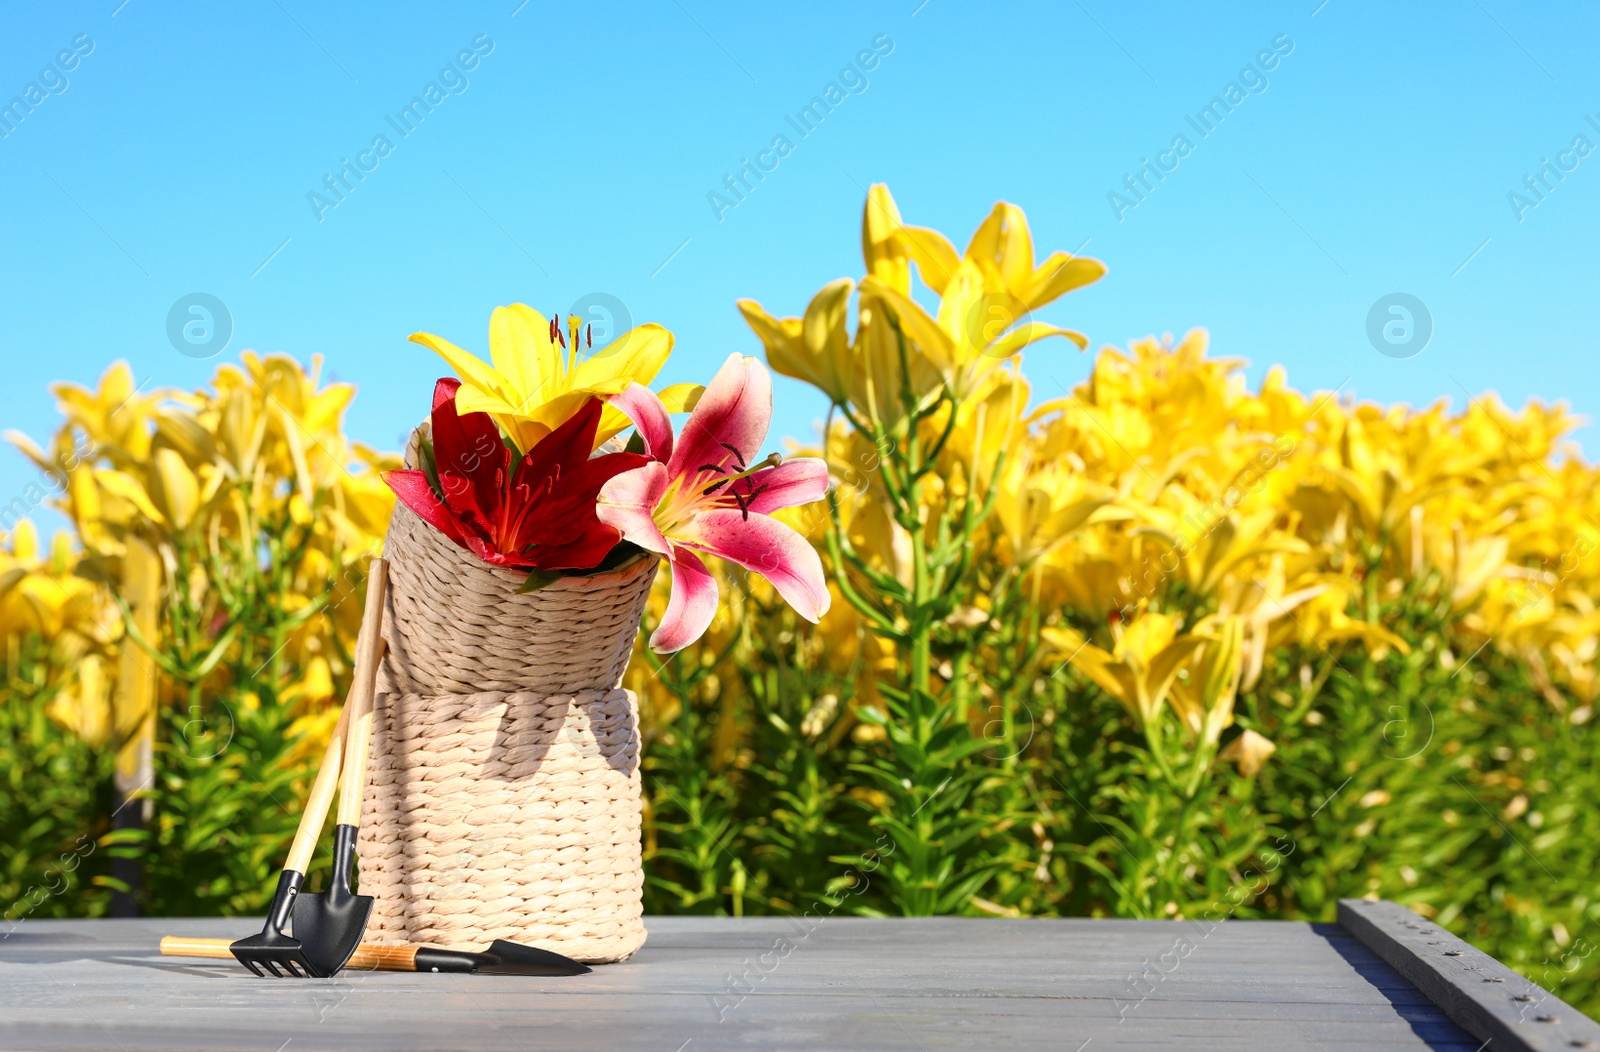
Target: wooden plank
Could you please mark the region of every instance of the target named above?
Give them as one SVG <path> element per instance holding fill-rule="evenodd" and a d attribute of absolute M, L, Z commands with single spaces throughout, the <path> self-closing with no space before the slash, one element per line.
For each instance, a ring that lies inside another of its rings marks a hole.
<path fill-rule="evenodd" d="M 250 920 L 28 921 L 0 945 L 0 1049 L 248 1049 L 252 1050 L 485 1048 L 519 1052 L 573 1046 L 644 1052 L 698 1052 L 729 1048 L 832 1048 L 918 1052 L 994 1047 L 1094 1052 L 1103 1048 L 1246 1052 L 1300 1048 L 1333 1052 L 1478 1052 L 1480 1044 L 1366 947 L 1335 925 L 1230 920 L 1211 925 L 1175 921 L 819 918 L 647 918 L 650 940 L 632 961 L 571 978 L 544 979 L 347 972 L 332 980 L 258 980 L 230 961 L 162 958 L 154 951 L 162 933 L 223 937 L 253 930 Z"/>
<path fill-rule="evenodd" d="M 1457 1023 L 1483 1041 L 1492 1041 L 1495 1052 L 1551 1052 L 1555 1050 L 1600 1049 L 1600 1025 L 1546 990 L 1405 907 L 1393 902 L 1344 899 L 1338 903 L 1338 923 L 1402 974 Z"/>

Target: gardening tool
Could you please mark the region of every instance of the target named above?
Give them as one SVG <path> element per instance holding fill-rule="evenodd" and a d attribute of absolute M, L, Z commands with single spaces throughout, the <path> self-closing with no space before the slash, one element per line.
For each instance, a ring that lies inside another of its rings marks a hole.
<path fill-rule="evenodd" d="M 374 558 L 368 575 L 366 603 L 356 655 L 352 699 L 354 707 L 346 735 L 334 839 L 334 858 L 328 886 L 322 893 L 298 896 L 293 907 L 293 934 L 302 943 L 304 957 L 317 969 L 316 976 L 336 975 L 359 945 L 374 904 L 373 896 L 356 894 L 351 886 L 357 833 L 365 788 L 377 676 L 383 653 L 381 624 L 387 589 L 387 561 Z"/>
<path fill-rule="evenodd" d="M 557 953 L 504 940 L 495 940 L 487 952 L 469 952 L 422 945 L 399 946 L 360 944 L 344 966 L 349 969 L 540 976 L 567 976 L 591 972 L 589 967 Z M 163 955 L 226 959 L 230 955 L 230 944 L 224 939 L 166 936 L 161 941 L 160 950 Z"/>
<path fill-rule="evenodd" d="M 352 894 L 349 887 L 349 875 L 359 811 L 377 670 L 383 649 L 380 632 L 387 577 L 387 563 L 374 558 L 369 571 L 367 597 L 357 648 L 352 686 L 318 771 L 261 933 L 231 943 L 229 952 L 259 977 L 264 969 L 274 976 L 327 977 L 337 972 L 359 943 L 373 899 Z M 305 871 L 325 821 L 336 785 L 340 787 L 339 825 L 336 830 L 334 870 L 329 889 L 321 895 L 301 894 Z M 294 935 L 282 931 L 293 915 Z M 352 773 L 352 759 L 360 762 Z"/>
<path fill-rule="evenodd" d="M 340 770 L 344 741 L 356 689 L 353 685 L 331 736 L 302 814 L 295 838 L 269 907 L 267 921 L 259 934 L 231 943 L 231 953 L 259 976 L 264 965 L 278 975 L 277 966 L 281 965 L 293 975 L 298 970 L 312 975 L 312 964 L 304 958 L 300 941 L 282 932 L 291 917 L 293 905 L 303 883 L 305 871 L 331 805 Z"/>

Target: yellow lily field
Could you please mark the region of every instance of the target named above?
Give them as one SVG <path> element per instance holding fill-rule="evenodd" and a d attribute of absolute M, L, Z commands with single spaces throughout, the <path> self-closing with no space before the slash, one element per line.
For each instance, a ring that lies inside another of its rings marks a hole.
<path fill-rule="evenodd" d="M 647 650 L 642 632 L 625 684 L 639 695 L 645 728 L 647 910 L 657 912 L 934 914 L 1330 918 L 1338 896 L 1378 895 L 1404 902 L 1593 1011 L 1600 971 L 1587 930 L 1600 908 L 1586 887 L 1600 787 L 1594 735 L 1600 478 L 1567 437 L 1576 423 L 1559 404 L 1507 408 L 1491 394 L 1421 408 L 1360 402 L 1340 391 L 1302 391 L 1277 367 L 1255 388 L 1203 329 L 1083 353 L 1088 337 L 1032 316 L 1108 273 L 1099 261 L 1056 252 L 1037 258 L 1023 210 L 1000 202 L 960 250 L 940 232 L 904 223 L 886 187 L 869 192 L 861 227 L 863 272 L 782 303 L 737 303 L 751 331 L 745 350 L 830 400 L 823 450 L 833 484 L 828 502 L 777 512 L 822 551 L 834 602 L 815 627 L 790 612 L 764 580 L 715 562 L 725 601 L 706 636 L 668 659 Z M 10 779 L 0 833 L 19 848 L 0 885 L 9 916 L 99 914 L 126 884 L 118 860 L 141 861 L 145 909 L 187 915 L 260 909 L 350 677 L 364 564 L 381 550 L 394 498 L 379 476 L 401 457 L 350 441 L 343 420 L 357 388 L 322 380 L 319 363 L 247 352 L 198 391 L 136 390 L 128 366 L 111 363 L 94 390 L 58 385 L 61 426 L 49 437 L 9 436 L 41 469 L 38 495 L 70 519 L 71 532 L 47 540 L 13 512 L 0 551 L 0 628 L 9 680 L 0 737 L 0 776 Z M 503 412 L 541 380 L 419 334 L 463 375 L 467 410 Z M 1029 380 L 1028 361 L 1092 352 L 1089 378 L 1070 390 Z M 621 390 L 591 363 L 546 363 L 570 398 Z M 647 325 L 618 357 L 664 359 L 672 335 Z M 112 812 L 130 798 L 151 824 L 132 830 Z M 512 421 L 529 445 L 561 422 Z M 663 616 L 670 582 L 661 574 L 645 629 Z M 30 890 L 58 877 L 71 889 L 41 898 Z M 610 409 L 602 439 L 628 426 Z"/>

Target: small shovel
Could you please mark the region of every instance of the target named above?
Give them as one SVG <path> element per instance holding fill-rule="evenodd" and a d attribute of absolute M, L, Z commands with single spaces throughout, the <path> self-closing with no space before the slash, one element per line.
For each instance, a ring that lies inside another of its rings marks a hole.
<path fill-rule="evenodd" d="M 355 895 L 350 886 L 356 829 L 360 814 L 377 673 L 383 650 L 380 632 L 387 580 L 387 562 L 374 558 L 369 571 L 366 601 L 357 647 L 352 688 L 310 795 L 261 933 L 231 943 L 231 954 L 258 976 L 268 972 L 277 977 L 328 977 L 338 972 L 358 946 L 372 908 L 373 897 Z M 305 871 L 327 815 L 336 780 L 340 791 L 333 872 L 329 889 L 320 895 L 300 894 Z M 293 912 L 293 937 L 282 931 Z M 342 745 L 342 771 L 337 765 Z"/>
<path fill-rule="evenodd" d="M 383 649 L 380 633 L 387 583 L 387 562 L 380 558 L 372 561 L 367 584 L 366 606 L 355 661 L 354 709 L 346 736 L 335 831 L 333 865 L 328 888 L 320 894 L 302 894 L 295 900 L 293 930 L 317 976 L 332 976 L 342 969 L 361 942 L 375 900 L 372 896 L 356 894 L 351 886 L 356 840 L 365 787 L 377 677 Z"/>
<path fill-rule="evenodd" d="M 486 952 L 470 952 L 423 945 L 359 945 L 344 967 L 353 970 L 382 970 L 416 972 L 492 974 L 530 976 L 568 976 L 589 973 L 591 968 L 558 953 L 505 940 L 496 940 Z M 162 955 L 213 958 L 230 957 L 230 944 L 224 939 L 165 936 L 160 942 Z"/>

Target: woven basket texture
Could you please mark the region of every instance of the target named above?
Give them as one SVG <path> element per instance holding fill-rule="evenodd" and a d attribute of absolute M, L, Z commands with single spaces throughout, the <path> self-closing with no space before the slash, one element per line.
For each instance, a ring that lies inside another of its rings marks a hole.
<path fill-rule="evenodd" d="M 449 540 L 402 504 L 396 504 L 385 544 L 391 566 L 385 633 L 389 646 L 379 690 L 404 693 L 437 694 L 514 691 L 553 695 L 616 686 L 622 679 L 658 563 L 656 556 L 645 553 L 613 572 L 585 577 L 564 577 L 534 592 L 516 592 L 527 574 L 490 566 Z"/>
<path fill-rule="evenodd" d="M 467 695 L 388 694 L 380 696 L 375 710 L 369 778 L 358 842 L 361 893 L 376 896 L 366 939 L 381 943 L 422 943 L 478 951 L 497 938 L 537 945 L 592 964 L 624 960 L 643 944 L 639 740 L 635 699 L 627 690 L 609 689 L 554 696 L 528 693 L 485 692 Z"/>

